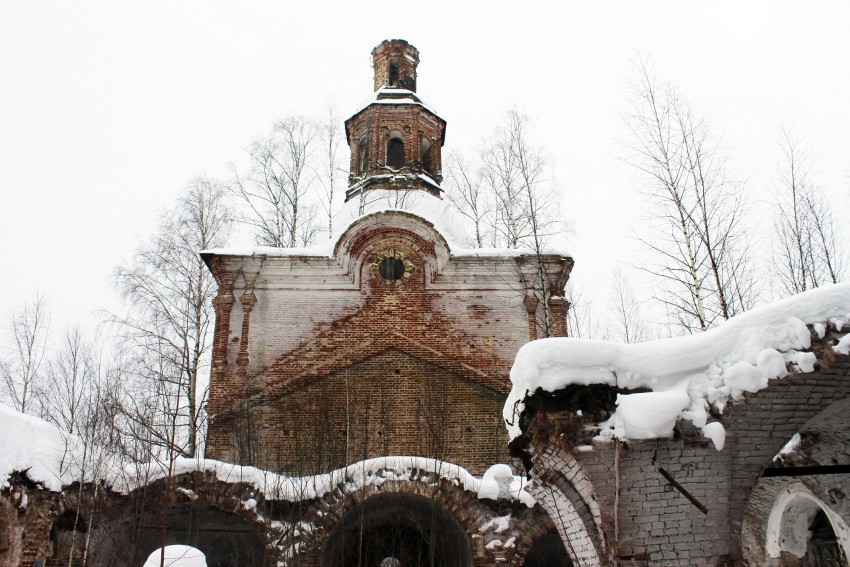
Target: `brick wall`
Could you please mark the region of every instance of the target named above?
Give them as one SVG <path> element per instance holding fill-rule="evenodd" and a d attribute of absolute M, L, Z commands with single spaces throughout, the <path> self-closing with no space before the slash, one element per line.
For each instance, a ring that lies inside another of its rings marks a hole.
<path fill-rule="evenodd" d="M 337 258 L 219 256 L 207 259 L 231 308 L 219 310 L 216 327 L 207 454 L 215 458 L 259 465 L 284 472 L 318 472 L 337 468 L 348 462 L 382 454 L 413 454 L 451 460 L 480 475 L 491 464 L 508 458 L 500 408 L 509 389 L 508 372 L 517 350 L 529 340 L 529 315 L 523 302 L 528 286 L 523 280 L 528 260 L 509 257 L 452 258 L 442 237 L 421 219 L 400 212 L 369 216 L 350 229 L 337 246 Z M 396 283 L 381 278 L 376 267 L 389 251 L 405 261 L 407 275 Z M 554 256 L 544 258 L 561 291 L 572 261 Z"/>
<path fill-rule="evenodd" d="M 572 387 L 571 395 L 547 397 L 525 404 L 534 411 L 522 421 L 526 437 L 516 444 L 518 448 L 526 442 L 532 458 L 534 483 L 550 515 L 559 514 L 555 521 L 577 564 L 667 565 L 774 564 L 764 550 L 767 521 L 778 493 L 787 486 L 800 482 L 845 522 L 850 514 L 846 498 L 848 483 L 844 475 L 825 474 L 777 479 L 762 476 L 774 457 L 795 433 L 800 432 L 808 445 L 792 464 L 823 465 L 850 464 L 850 419 L 846 418 L 850 395 L 850 358 L 835 354 L 829 347 L 838 337 L 822 341 L 815 339 L 813 349 L 819 359 L 817 371 L 806 374 L 796 373 L 772 382 L 766 389 L 731 403 L 720 418 L 727 431 L 726 447 L 720 452 L 688 422 L 678 423 L 674 438 L 624 443 L 591 439 L 596 424 L 608 414 L 599 401 L 607 399 L 613 411 L 613 398 L 594 390 L 592 396 L 581 398 L 579 390 L 601 387 Z M 705 514 L 660 473 L 660 468 L 668 472 L 680 487 L 707 509 Z M 579 400 L 589 417 L 577 417 L 578 406 L 560 407 L 561 400 Z M 597 546 L 596 555 L 586 553 L 592 543 Z M 602 535 L 595 536 L 593 526 L 598 526 Z"/>

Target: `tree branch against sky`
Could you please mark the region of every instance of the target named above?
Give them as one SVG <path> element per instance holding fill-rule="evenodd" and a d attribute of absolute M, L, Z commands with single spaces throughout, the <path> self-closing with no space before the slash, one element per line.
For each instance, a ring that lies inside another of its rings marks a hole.
<path fill-rule="evenodd" d="M 632 94 L 632 111 L 625 119 L 630 136 L 627 160 L 641 176 L 644 213 L 641 226 L 635 228 L 637 237 L 649 254 L 649 262 L 639 267 L 654 278 L 656 289 L 655 297 L 675 319 L 676 325 L 686 332 L 705 330 L 753 306 L 757 295 L 745 222 L 747 207 L 743 185 L 730 177 L 727 170 L 727 158 L 712 137 L 705 120 L 696 117 L 673 86 L 660 84 L 642 60 L 636 68 Z"/>
<path fill-rule="evenodd" d="M 320 132 L 314 120 L 299 116 L 290 116 L 279 121 L 275 124 L 270 135 L 255 142 L 248 150 L 251 165 L 247 174 L 241 175 L 235 171 L 234 191 L 240 198 L 247 211 L 241 220 L 253 228 L 257 244 L 265 246 L 280 247 L 304 246 L 313 242 L 317 229 L 315 203 L 310 202 L 308 196 L 316 181 L 315 154 L 320 143 Z"/>
<path fill-rule="evenodd" d="M 172 210 L 163 216 L 159 231 L 138 249 L 130 263 L 118 267 L 115 272 L 116 287 L 129 306 L 127 315 L 112 315 L 111 320 L 119 325 L 122 334 L 134 347 L 140 378 L 151 383 L 150 391 L 154 393 L 165 416 L 165 424 L 180 423 L 180 436 L 167 441 L 168 445 L 178 444 L 187 456 L 195 453 L 204 401 L 199 398 L 199 379 L 206 366 L 211 340 L 210 332 L 214 314 L 211 301 L 215 293 L 215 282 L 199 255 L 200 251 L 225 245 L 234 218 L 225 199 L 225 189 L 221 183 L 205 177 L 197 177 L 190 182 Z M 173 434 L 162 434 L 163 440 Z"/>
<path fill-rule="evenodd" d="M 36 403 L 41 394 L 42 366 L 46 354 L 50 322 L 50 311 L 45 297 L 39 294 L 31 301 L 24 304 L 21 308 L 10 313 L 4 352 L 0 356 L 0 375 L 2 375 L 5 398 L 12 404 L 15 409 L 23 413 L 32 413 L 37 407 Z"/>
<path fill-rule="evenodd" d="M 790 295 L 828 283 L 836 283 L 846 278 L 846 247 L 832 212 L 832 203 L 827 201 L 822 188 L 813 181 L 811 157 L 801 141 L 790 131 L 784 129 L 781 150 L 781 158 L 777 165 L 778 180 L 775 187 L 776 209 L 774 247 L 771 267 L 775 282 L 781 294 Z"/>

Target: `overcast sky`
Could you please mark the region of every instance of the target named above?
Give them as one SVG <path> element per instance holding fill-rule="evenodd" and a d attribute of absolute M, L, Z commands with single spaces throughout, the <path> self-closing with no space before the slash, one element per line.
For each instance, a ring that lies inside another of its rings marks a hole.
<path fill-rule="evenodd" d="M 628 110 L 627 81 L 638 53 L 651 60 L 659 76 L 675 83 L 699 113 L 707 115 L 733 159 L 733 170 L 744 180 L 765 232 L 770 228 L 770 193 L 782 124 L 793 126 L 817 155 L 816 174 L 831 194 L 838 216 L 850 217 L 850 2 L 632 2 L 366 2 L 119 2 L 11 1 L 0 3 L 0 242 L 4 256 L 0 292 L 1 318 L 41 291 L 52 306 L 55 330 L 116 303 L 108 275 L 156 226 L 157 218 L 194 174 L 228 177 L 228 163 L 239 160 L 246 146 L 285 114 L 318 114 L 330 103 L 345 117 L 371 94 L 370 50 L 384 38 L 405 38 L 420 50 L 418 92 L 448 123 L 445 151 L 470 149 L 494 128 L 509 105 L 516 102 L 533 120 L 536 139 L 551 155 L 563 197 L 564 213 L 573 226 L 574 277 L 603 296 L 613 269 L 628 265 L 639 252 L 627 229 L 637 213 L 638 178 L 619 158 L 625 134 L 620 116 Z"/>

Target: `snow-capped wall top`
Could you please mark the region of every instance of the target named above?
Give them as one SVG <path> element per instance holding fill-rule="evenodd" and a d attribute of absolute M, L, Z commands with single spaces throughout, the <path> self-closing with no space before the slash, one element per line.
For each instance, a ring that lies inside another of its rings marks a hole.
<path fill-rule="evenodd" d="M 786 376 L 786 362 L 806 373 L 814 370 L 815 356 L 809 352 L 811 335 L 807 325 L 812 325 L 822 337 L 827 321 L 839 328 L 850 322 L 850 282 L 818 288 L 753 310 L 733 318 L 714 329 L 699 334 L 636 344 L 624 344 L 568 338 L 550 338 L 531 342 L 520 349 L 511 372 L 512 389 L 503 411 L 511 438 L 521 435 L 518 416 L 524 407 L 522 400 L 539 388 L 553 392 L 572 384 L 606 384 L 623 388 L 650 388 L 651 392 L 618 396 L 617 409 L 609 420 L 600 425 L 603 436 L 625 439 L 644 439 L 670 436 L 678 418 L 691 420 L 721 450 L 726 433 L 720 423 L 706 423 L 708 403 L 722 410 L 729 397 L 738 398 L 745 392 L 755 392 L 767 386 L 768 380 Z M 850 333 L 832 348 L 842 354 L 850 354 L 850 337 Z"/>
<path fill-rule="evenodd" d="M 509 467 L 503 464 L 495 464 L 479 479 L 461 466 L 429 458 L 412 456 L 387 456 L 365 460 L 325 474 L 302 477 L 291 477 L 251 467 L 236 465 L 213 460 L 177 458 L 172 467 L 172 475 L 178 475 L 195 471 L 213 472 L 222 482 L 245 482 L 253 484 L 269 498 L 297 501 L 320 497 L 342 484 L 350 485 L 348 489 L 383 483 L 388 480 L 410 479 L 412 469 L 432 473 L 457 484 L 481 498 L 518 500 L 530 507 L 534 505 L 534 499 L 524 490 L 525 480 L 513 474 Z M 0 418 L 3 424 L 3 433 L 0 437 L 0 477 L 4 486 L 13 472 L 26 471 L 30 480 L 37 482 L 54 491 L 81 479 L 81 440 L 38 418 L 26 415 L 0 404 Z M 106 458 L 106 464 L 82 480 L 103 480 L 115 490 L 126 493 L 164 476 L 168 468 L 166 463 L 154 461 L 134 466 L 121 466 L 116 462 Z"/>
<path fill-rule="evenodd" d="M 415 215 L 432 224 L 434 228 L 446 241 L 452 256 L 472 256 L 487 257 L 506 256 L 510 257 L 531 254 L 533 250 L 526 248 L 509 249 L 505 248 L 473 248 L 474 243 L 449 203 L 422 191 L 380 190 L 370 190 L 344 204 L 340 211 L 334 217 L 334 224 L 337 228 L 331 238 L 326 242 L 308 247 L 294 248 L 254 247 L 239 247 L 204 250 L 202 254 L 229 256 L 241 256 L 264 255 L 272 257 L 308 256 L 319 257 L 334 257 L 334 252 L 337 242 L 354 223 L 366 216 L 376 213 L 397 211 Z M 566 251 L 553 248 L 549 253 L 570 256 Z"/>

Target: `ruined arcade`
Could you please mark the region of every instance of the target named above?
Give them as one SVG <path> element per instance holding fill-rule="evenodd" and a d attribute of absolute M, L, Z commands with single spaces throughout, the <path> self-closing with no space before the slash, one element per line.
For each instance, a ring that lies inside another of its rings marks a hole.
<path fill-rule="evenodd" d="M 141 565 L 162 543 L 192 545 L 205 552 L 209 566 L 488 566 L 707 565 L 845 565 L 850 534 L 850 286 L 844 284 L 759 309 L 706 334 L 701 348 L 678 338 L 641 346 L 567 340 L 565 288 L 574 264 L 569 254 L 464 248 L 463 228 L 455 223 L 443 198 L 442 153 L 447 124 L 417 93 L 418 50 L 404 40 L 386 40 L 373 49 L 374 93 L 345 123 L 351 169 L 339 229 L 328 244 L 299 249 L 265 248 L 206 250 L 200 254 L 218 284 L 205 461 L 182 460 L 171 476 L 128 487 L 109 482 L 50 486 L 20 471 L 0 495 L 0 566 L 93 565 Z M 629 434 L 625 400 L 651 399 L 654 395 L 674 406 L 665 435 Z M 84 517 L 86 546 L 68 544 L 79 529 L 68 518 Z M 685 362 L 660 370 L 644 361 L 660 356 Z M 734 350 L 746 342 L 758 356 Z"/>

